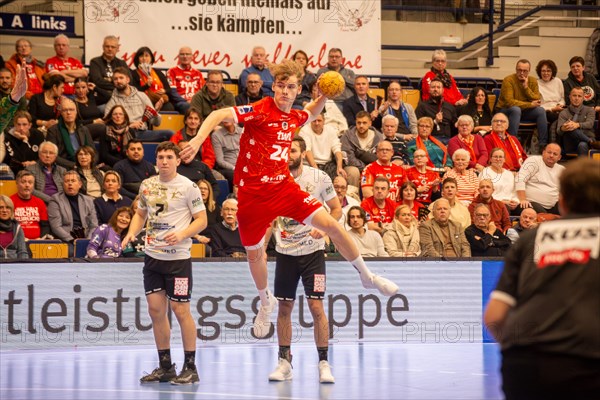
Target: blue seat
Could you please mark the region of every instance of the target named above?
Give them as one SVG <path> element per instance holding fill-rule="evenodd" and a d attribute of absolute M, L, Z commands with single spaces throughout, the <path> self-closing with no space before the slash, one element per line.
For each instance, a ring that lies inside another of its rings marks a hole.
<path fill-rule="evenodd" d="M 157 148 L 160 143 L 158 142 L 145 142 L 143 143 L 144 153 L 144 159 L 154 165 L 156 164 L 156 150 Z"/>
<path fill-rule="evenodd" d="M 217 204 L 221 205 L 225 199 L 226 199 L 230 192 L 229 191 L 229 185 L 227 180 L 224 180 L 220 179 L 222 180 L 217 180 L 217 181 L 219 188 L 219 194 L 217 198 L 216 197 Z"/>
<path fill-rule="evenodd" d="M 82 258 L 86 257 L 87 247 L 89 243 L 89 239 L 82 238 L 80 239 L 76 239 L 74 242 L 75 246 L 74 257 L 77 258 Z"/>

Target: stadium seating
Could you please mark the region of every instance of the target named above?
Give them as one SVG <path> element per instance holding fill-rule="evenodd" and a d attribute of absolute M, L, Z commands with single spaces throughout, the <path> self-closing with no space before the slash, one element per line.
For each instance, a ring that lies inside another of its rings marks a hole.
<path fill-rule="evenodd" d="M 415 111 L 417 107 L 420 99 L 420 91 L 416 89 L 403 89 L 402 92 L 402 101 L 411 105 L 412 105 Z"/>
<path fill-rule="evenodd" d="M 224 83 L 223 88 L 233 94 L 234 97 L 238 95 L 238 85 L 233 83 Z"/>
<path fill-rule="evenodd" d="M 27 244 L 32 255 L 32 258 L 37 259 L 44 259 L 65 258 L 69 258 L 69 251 L 68 244 L 64 243 L 59 240 L 29 240 Z"/>
<path fill-rule="evenodd" d="M 174 132 L 176 132 L 183 128 L 184 124 L 184 116 L 180 114 L 174 113 L 167 113 L 161 112 L 160 114 L 162 118 L 161 124 L 158 126 L 152 128 L 155 130 L 171 130 Z"/>
<path fill-rule="evenodd" d="M 0 194 L 3 195 L 10 196 L 17 192 L 17 189 L 15 180 L 0 180 Z"/>
<path fill-rule="evenodd" d="M 87 251 L 87 247 L 89 243 L 89 239 L 76 239 L 74 243 L 75 246 L 74 255 L 77 258 L 85 258 Z"/>

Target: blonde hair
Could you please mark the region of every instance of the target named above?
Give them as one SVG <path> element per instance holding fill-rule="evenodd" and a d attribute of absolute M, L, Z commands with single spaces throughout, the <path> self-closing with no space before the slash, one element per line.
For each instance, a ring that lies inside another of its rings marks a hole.
<path fill-rule="evenodd" d="M 197 182 L 198 187 L 200 187 L 200 184 L 203 183 L 208 187 L 208 193 L 209 191 L 207 202 L 206 200 L 205 206 L 208 211 L 213 212 L 216 208 L 216 202 L 214 198 L 214 195 L 213 190 L 211 185 L 207 180 L 203 179 L 202 179 Z"/>
<path fill-rule="evenodd" d="M 0 202 L 4 202 L 5 205 L 11 210 L 10 213 L 10 219 L 13 219 L 14 217 L 14 204 L 10 198 L 11 197 L 9 197 L 5 195 L 0 195 Z"/>
<path fill-rule="evenodd" d="M 273 76 L 275 81 L 280 80 L 284 81 L 288 80 L 290 76 L 296 76 L 299 82 L 301 80 L 303 72 L 303 68 L 297 63 L 295 61 L 286 59 L 279 64 L 273 64 L 268 68 Z"/>

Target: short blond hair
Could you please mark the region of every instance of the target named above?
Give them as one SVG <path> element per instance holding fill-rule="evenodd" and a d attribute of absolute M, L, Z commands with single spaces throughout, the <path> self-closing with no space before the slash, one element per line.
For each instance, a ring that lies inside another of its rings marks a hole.
<path fill-rule="evenodd" d="M 269 69 L 275 80 L 280 80 L 284 81 L 288 80 L 290 76 L 296 76 L 299 82 L 302 78 L 303 70 L 299 64 L 292 60 L 285 59 L 279 64 L 272 64 Z"/>

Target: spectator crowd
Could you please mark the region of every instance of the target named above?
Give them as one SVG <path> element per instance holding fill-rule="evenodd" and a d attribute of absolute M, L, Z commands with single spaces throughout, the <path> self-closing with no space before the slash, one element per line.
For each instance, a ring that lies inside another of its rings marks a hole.
<path fill-rule="evenodd" d="M 444 50 L 433 51 L 431 68 L 421 80 L 421 98 L 416 108 L 402 101 L 402 86 L 396 81 L 387 83 L 385 99 L 369 96 L 369 79 L 345 67 L 342 49 L 331 48 L 327 66 L 314 73 L 307 69 L 308 55 L 298 50 L 291 58 L 303 66 L 302 91 L 293 108 L 302 108 L 318 95 L 318 76 L 330 70 L 339 72 L 347 85 L 341 96 L 329 100 L 320 116 L 296 132 L 305 141 L 304 164 L 324 172 L 324 179 L 341 204 L 340 224 L 344 225 L 365 257 L 501 257 L 522 232 L 544 220 L 559 218 L 558 199 L 560 176 L 565 167 L 559 162 L 567 156 L 587 156 L 589 149 L 600 149 L 597 124 L 600 111 L 600 86 L 579 55 L 571 58 L 567 80 L 559 81 L 556 64 L 551 60 L 540 60 L 535 68 L 538 78 L 531 75 L 532 62 L 521 58 L 516 64 L 514 73 L 504 78 L 496 104 L 490 104 L 489 93 L 482 87 L 472 88 L 465 98 L 446 67 L 447 59 Z M 27 68 L 27 92 L 15 106 L 19 109 L 1 132 L 0 149 L 1 174 L 16 181 L 16 194 L 0 197 L 0 255 L 4 258 L 27 258 L 29 240 L 58 239 L 73 248 L 76 239 L 88 239 L 87 258 L 110 258 L 143 255 L 143 231 L 138 241 L 121 248 L 120 239 L 126 234 L 135 209 L 141 181 L 157 174 L 156 166 L 144 157 L 150 142 L 173 141 L 183 149 L 212 111 L 225 107 L 247 106 L 272 94 L 273 81 L 264 47 L 252 48 L 250 64 L 239 76 L 237 94 L 225 89 L 223 71 L 212 70 L 204 74 L 193 67 L 191 47 L 180 48 L 176 65 L 164 72 L 154 67 L 154 52 L 146 46 L 139 49 L 133 58 L 133 70 L 119 57 L 119 38 L 110 35 L 103 39 L 101 55 L 92 59 L 88 69 L 69 55 L 69 38 L 59 34 L 54 41 L 55 56 L 42 63 L 34 57 L 30 40 L 17 39 L 15 53 L 0 69 L 0 95 L 9 98 L 18 64 Z M 226 122 L 217 127 L 192 161 L 179 164 L 178 173 L 197 183 L 207 210 L 209 227 L 194 238 L 209 248 L 214 257 L 246 257 L 237 229 L 234 171 L 244 125 Z M 521 123 L 535 124 L 540 151 L 527 151 L 518 134 Z M 184 124 L 179 132 L 160 128 L 164 112 L 182 113 Z M 231 197 L 218 205 L 219 180 L 226 180 Z"/>

